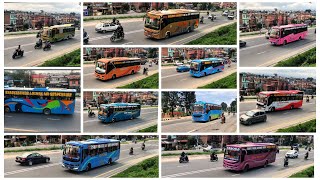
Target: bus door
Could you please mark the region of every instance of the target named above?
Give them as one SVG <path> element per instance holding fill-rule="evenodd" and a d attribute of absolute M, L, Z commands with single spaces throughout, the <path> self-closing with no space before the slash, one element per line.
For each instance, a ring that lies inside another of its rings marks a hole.
<path fill-rule="evenodd" d="M 87 147 L 86 149 L 82 147 L 80 149 L 80 158 L 81 156 L 80 162 L 82 163 L 88 156 L 89 151 L 88 151 Z"/>
<path fill-rule="evenodd" d="M 245 161 L 245 157 L 247 153 L 247 151 L 245 150 L 241 150 L 240 161 L 241 163 Z"/>
<path fill-rule="evenodd" d="M 107 116 L 108 117 L 110 117 L 114 112 L 114 108 L 112 107 L 108 107 Z"/>
<path fill-rule="evenodd" d="M 108 63 L 105 68 L 106 68 L 106 74 L 107 74 L 112 71 L 112 70 L 116 68 L 114 64 L 112 62 L 108 62 Z"/>

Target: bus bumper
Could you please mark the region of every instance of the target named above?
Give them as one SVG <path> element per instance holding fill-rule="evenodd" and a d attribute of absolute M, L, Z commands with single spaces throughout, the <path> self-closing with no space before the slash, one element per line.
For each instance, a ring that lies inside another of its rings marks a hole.
<path fill-rule="evenodd" d="M 101 121 L 106 123 L 107 122 L 107 118 L 105 116 L 99 115 L 98 114 L 98 119 L 101 120 Z"/>
<path fill-rule="evenodd" d="M 226 162 L 224 160 L 223 165 L 223 167 L 227 169 L 229 169 L 235 171 L 241 171 L 241 168 L 239 164 L 235 164 Z"/>
<path fill-rule="evenodd" d="M 196 122 L 206 122 L 208 121 L 204 119 L 206 118 L 202 115 L 200 116 L 196 116 L 198 117 L 192 116 L 192 120 Z"/>
<path fill-rule="evenodd" d="M 64 164 L 63 162 L 62 167 L 66 169 L 75 171 L 79 171 L 79 166 L 70 165 L 66 164 Z"/>
<path fill-rule="evenodd" d="M 158 32 L 154 32 L 146 31 L 145 29 L 144 34 L 144 35 L 148 37 L 149 38 L 160 39 L 160 33 Z"/>

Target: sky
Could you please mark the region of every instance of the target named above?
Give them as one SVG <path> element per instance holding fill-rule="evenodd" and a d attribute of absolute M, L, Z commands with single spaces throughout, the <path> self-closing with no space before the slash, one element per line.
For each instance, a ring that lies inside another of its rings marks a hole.
<path fill-rule="evenodd" d="M 81 7 L 79 4 L 79 2 L 71 2 L 65 3 L 59 2 L 61 3 L 5 3 L 4 5 L 4 9 L 7 10 L 18 10 L 25 11 L 40 12 L 40 10 L 42 10 L 46 12 L 55 13 L 55 12 L 62 13 L 69 13 L 73 12 L 80 13 L 81 11 Z"/>
<path fill-rule="evenodd" d="M 244 9 L 259 10 L 273 10 L 276 8 L 279 10 L 284 10 L 288 11 L 292 10 L 293 11 L 300 10 L 304 10 L 309 9 L 314 10 L 316 9 L 316 5 L 315 1 L 304 2 L 300 2 L 296 1 L 298 2 L 244 2 L 240 3 L 240 10 Z"/>
<path fill-rule="evenodd" d="M 273 75 L 276 73 L 278 74 L 278 76 L 286 77 L 303 78 L 307 78 L 309 77 L 316 78 L 316 70 L 314 69 L 301 69 L 298 68 L 294 69 L 275 69 L 269 70 L 271 69 L 253 70 L 254 69 L 247 70 L 243 70 L 240 72 L 245 72 L 252 73 L 256 74 Z"/>
<path fill-rule="evenodd" d="M 236 96 L 237 96 L 237 92 L 235 91 L 197 91 L 195 92 L 196 96 L 196 100 L 198 101 L 202 101 L 210 103 L 219 104 L 220 104 L 223 102 L 227 103 L 228 107 L 232 101 L 235 100 Z"/>

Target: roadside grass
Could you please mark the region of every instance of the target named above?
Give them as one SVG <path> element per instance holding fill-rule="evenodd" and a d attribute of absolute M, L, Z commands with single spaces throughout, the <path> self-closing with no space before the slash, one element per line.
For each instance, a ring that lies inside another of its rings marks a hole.
<path fill-rule="evenodd" d="M 286 59 L 288 60 L 278 62 L 275 66 L 278 67 L 316 67 L 316 47 L 313 48 L 303 53 L 297 55 L 293 57 Z"/>
<path fill-rule="evenodd" d="M 229 25 L 221 27 L 199 38 L 194 40 L 187 43 L 187 45 L 230 45 L 236 45 L 237 43 L 237 23 L 234 23 Z"/>
<path fill-rule="evenodd" d="M 289 177 L 291 178 L 307 178 L 314 177 L 314 166 L 312 166 L 308 168 L 294 174 Z"/>
<path fill-rule="evenodd" d="M 157 132 L 157 125 L 153 125 L 155 126 L 151 126 L 144 129 L 139 130 L 138 132 Z"/>
<path fill-rule="evenodd" d="M 295 126 L 290 127 L 281 129 L 278 129 L 277 132 L 316 132 L 316 119 L 314 119 L 297 125 Z"/>
<path fill-rule="evenodd" d="M 12 150 L 8 150 L 4 149 L 4 153 L 20 152 L 36 151 L 40 151 L 55 150 L 59 150 L 62 148 L 58 146 L 51 146 L 53 147 L 43 148 L 34 148 L 22 149 Z"/>
<path fill-rule="evenodd" d="M 114 18 L 115 17 L 91 17 L 89 18 L 85 18 L 83 19 L 84 23 L 86 21 L 101 20 L 109 20 Z M 145 16 L 143 15 L 132 16 L 128 15 L 129 16 L 120 16 L 115 18 L 117 19 L 123 19 L 138 18 L 142 18 Z"/>
<path fill-rule="evenodd" d="M 232 74 L 217 81 L 211 83 L 204 86 L 199 87 L 197 88 L 204 89 L 221 88 L 237 88 L 237 73 L 232 73 Z"/>
<path fill-rule="evenodd" d="M 69 53 L 65 54 L 62 56 L 49 60 L 46 61 L 42 64 L 37 67 L 80 67 L 80 61 L 81 57 L 80 52 L 81 54 L 80 48 Z"/>
<path fill-rule="evenodd" d="M 4 36 L 12 36 L 21 35 L 32 34 L 36 34 L 39 32 L 15 32 L 11 33 L 5 33 Z"/>
<path fill-rule="evenodd" d="M 159 176 L 159 157 L 157 156 L 150 158 L 143 161 L 137 164 L 132 166 L 125 170 L 111 177 L 118 178 L 158 178 Z"/>
<path fill-rule="evenodd" d="M 124 86 L 117 87 L 117 88 L 126 89 L 133 89 L 137 88 L 142 89 L 158 89 L 159 85 L 159 73 L 156 73 L 150 76 L 140 80 Z"/>
<path fill-rule="evenodd" d="M 194 155 L 209 155 L 212 153 L 210 152 L 187 152 L 185 153 L 189 156 Z M 162 153 L 161 156 L 179 156 L 182 154 L 180 153 Z M 225 152 L 222 151 L 215 151 L 216 154 L 221 154 Z"/>

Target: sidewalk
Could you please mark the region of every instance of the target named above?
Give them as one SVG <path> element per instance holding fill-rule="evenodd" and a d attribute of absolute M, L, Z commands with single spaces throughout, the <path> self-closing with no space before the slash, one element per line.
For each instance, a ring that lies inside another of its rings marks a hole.
<path fill-rule="evenodd" d="M 10 147 L 4 148 L 4 152 L 9 151 L 15 151 L 33 149 L 48 149 L 57 147 L 61 147 L 61 144 L 37 144 L 39 145 L 30 146 L 26 146 L 14 147 Z"/>

